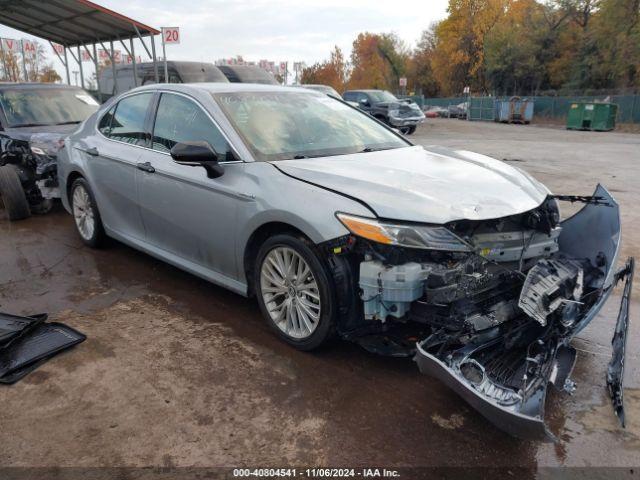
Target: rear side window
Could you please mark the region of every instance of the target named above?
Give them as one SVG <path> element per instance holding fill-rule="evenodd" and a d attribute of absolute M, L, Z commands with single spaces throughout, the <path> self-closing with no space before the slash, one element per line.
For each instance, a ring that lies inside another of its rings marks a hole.
<path fill-rule="evenodd" d="M 228 143 L 218 128 L 211 120 L 201 107 L 191 100 L 181 95 L 163 93 L 158 106 L 154 128 L 152 145 L 153 149 L 164 152 L 169 152 L 176 143 L 194 141 L 207 141 L 217 153 L 220 161 L 233 161 L 235 158 Z"/>
<path fill-rule="evenodd" d="M 99 123 L 98 128 L 100 132 L 104 135 L 108 137 L 110 133 L 111 124 L 112 120 L 115 110 L 115 105 L 105 114 L 104 114 Z"/>
<path fill-rule="evenodd" d="M 139 146 L 146 146 L 147 140 L 147 136 L 144 129 L 145 121 L 150 101 L 152 97 L 152 93 L 143 93 L 127 97 L 118 102 L 115 108 L 115 113 L 111 121 L 108 137 L 112 139 Z"/>

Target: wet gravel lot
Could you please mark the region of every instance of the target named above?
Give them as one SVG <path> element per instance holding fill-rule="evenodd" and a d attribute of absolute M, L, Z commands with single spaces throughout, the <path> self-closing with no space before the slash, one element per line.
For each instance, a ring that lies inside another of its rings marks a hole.
<path fill-rule="evenodd" d="M 0 467 L 233 466 L 384 466 L 527 467 L 531 476 L 543 466 L 638 466 L 640 462 L 640 371 L 638 367 L 640 338 L 640 304 L 632 300 L 626 376 L 627 430 L 621 430 L 612 412 L 605 388 L 605 374 L 619 298 L 613 297 L 600 315 L 574 342 L 580 353 L 574 375 L 579 390 L 571 397 L 551 392 L 547 405 L 549 424 L 559 440 L 554 444 L 519 441 L 503 435 L 439 382 L 420 375 L 411 360 L 380 358 L 350 344 L 338 341 L 319 352 L 301 353 L 279 342 L 264 324 L 255 302 L 224 290 L 116 242 L 101 251 L 84 248 L 74 230 L 72 219 L 60 206 L 53 213 L 10 224 L 0 210 L 0 310 L 20 314 L 48 312 L 51 318 L 71 325 L 89 336 L 86 342 L 51 361 L 12 387 L 0 386 Z M 640 253 L 640 135 L 578 132 L 532 126 L 501 125 L 441 119 L 427 121 L 412 138 L 416 143 L 444 145 L 472 150 L 506 160 L 546 183 L 555 193 L 590 194 L 599 180 L 621 203 L 624 234 L 623 257 Z"/>

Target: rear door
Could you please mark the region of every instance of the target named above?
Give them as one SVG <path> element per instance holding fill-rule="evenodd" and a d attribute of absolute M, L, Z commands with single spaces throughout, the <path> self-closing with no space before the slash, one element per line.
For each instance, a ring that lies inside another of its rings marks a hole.
<path fill-rule="evenodd" d="M 103 222 L 107 228 L 119 234 L 141 240 L 145 236 L 138 206 L 138 195 L 136 183 L 136 174 L 140 157 L 150 142 L 150 133 L 147 127 L 147 117 L 153 95 L 152 91 L 126 96 L 110 109 L 99 121 L 98 128 L 100 135 L 94 135 L 94 144 L 84 152 L 88 157 L 87 168 L 92 188 L 94 192 Z"/>
<path fill-rule="evenodd" d="M 228 277 L 236 277 L 235 252 L 236 214 L 238 206 L 237 186 L 242 180 L 244 163 L 238 160 L 225 137 L 207 112 L 192 98 L 179 93 L 163 92 L 159 99 L 156 112 L 151 146 L 152 150 L 145 151 L 142 159 L 148 166 L 147 170 L 138 172 L 141 211 L 148 242 L 154 246 L 210 271 L 218 272 Z M 199 166 L 186 166 L 175 163 L 170 155 L 170 149 L 177 143 L 187 141 L 207 141 L 218 153 L 220 164 L 225 166 L 225 174 L 217 178 L 208 178 L 205 169 Z M 182 264 L 193 270 L 194 265 Z"/>

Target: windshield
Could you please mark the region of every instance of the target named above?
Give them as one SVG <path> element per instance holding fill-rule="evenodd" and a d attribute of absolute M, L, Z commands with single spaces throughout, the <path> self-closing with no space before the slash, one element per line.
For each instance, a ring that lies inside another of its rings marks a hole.
<path fill-rule="evenodd" d="M 265 161 L 340 155 L 368 151 L 406 147 L 410 144 L 365 114 L 337 100 L 321 94 L 290 92 L 232 92 L 213 95 L 237 131 L 258 160 Z"/>
<path fill-rule="evenodd" d="M 78 123 L 84 120 L 98 109 L 98 103 L 88 93 L 80 89 L 34 88 L 28 89 L 7 89 L 0 92 L 0 105 L 7 119 L 8 127 L 19 127 Z"/>
<path fill-rule="evenodd" d="M 394 95 L 387 91 L 371 91 L 373 92 L 368 92 L 369 96 L 377 103 L 382 102 L 397 102 L 399 101 Z"/>

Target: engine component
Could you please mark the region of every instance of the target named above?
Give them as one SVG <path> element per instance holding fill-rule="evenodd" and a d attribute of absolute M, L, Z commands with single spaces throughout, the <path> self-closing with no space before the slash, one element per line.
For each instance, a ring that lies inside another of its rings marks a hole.
<path fill-rule="evenodd" d="M 529 271 L 521 292 L 518 305 L 526 314 L 537 321 L 542 325 L 546 325 L 548 316 L 565 304 L 579 302 L 583 292 L 584 276 L 584 271 L 579 263 L 568 259 L 542 259 Z M 562 323 L 567 323 L 568 319 L 564 318 Z"/>
<path fill-rule="evenodd" d="M 362 291 L 361 297 L 364 303 L 364 313 L 365 319 L 369 319 L 385 321 L 389 315 L 399 318 L 404 316 L 409 309 L 410 303 L 423 296 L 423 282 L 428 271 L 421 264 L 413 262 L 395 266 L 385 266 L 381 261 L 365 261 L 360 264 L 360 277 L 359 284 Z"/>
<path fill-rule="evenodd" d="M 555 227 L 548 234 L 534 230 L 525 230 L 509 231 L 485 233 L 476 233 L 470 240 L 484 258 L 498 262 L 508 262 L 524 260 L 531 258 L 551 255 L 559 250 L 558 241 L 561 231 L 561 227 Z"/>

